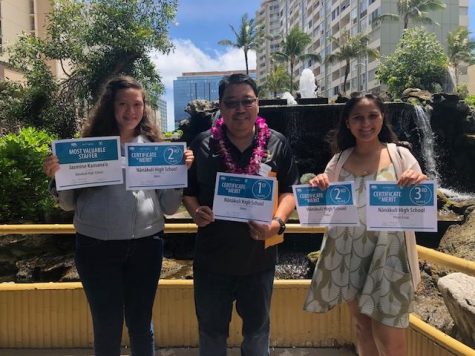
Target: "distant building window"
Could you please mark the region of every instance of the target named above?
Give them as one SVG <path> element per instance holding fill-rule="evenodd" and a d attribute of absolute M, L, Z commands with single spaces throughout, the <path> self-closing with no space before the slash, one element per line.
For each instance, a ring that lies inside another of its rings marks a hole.
<path fill-rule="evenodd" d="M 34 15 L 30 15 L 30 29 L 33 33 L 35 30 L 35 19 Z"/>
<path fill-rule="evenodd" d="M 352 10 L 350 16 L 353 24 L 356 24 L 357 22 L 357 10 L 356 8 Z"/>
<path fill-rule="evenodd" d="M 372 12 L 370 17 L 369 18 L 369 24 L 372 24 L 379 16 L 379 9 L 376 9 L 376 10 Z"/>
<path fill-rule="evenodd" d="M 360 22 L 360 26 L 362 33 L 368 26 L 368 17 L 362 17 Z"/>
<path fill-rule="evenodd" d="M 367 0 L 360 0 L 360 18 L 366 16 L 367 12 L 368 3 Z"/>
<path fill-rule="evenodd" d="M 347 8 L 349 7 L 350 3 L 350 1 L 349 0 L 345 0 L 341 5 L 341 11 L 343 11 Z"/>
<path fill-rule="evenodd" d="M 374 69 L 368 72 L 368 81 L 371 81 L 375 79 L 375 77 L 376 69 Z"/>

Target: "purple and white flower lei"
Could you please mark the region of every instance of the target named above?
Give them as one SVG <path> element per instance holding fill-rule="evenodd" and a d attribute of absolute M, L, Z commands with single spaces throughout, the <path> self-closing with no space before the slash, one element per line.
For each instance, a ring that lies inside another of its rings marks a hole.
<path fill-rule="evenodd" d="M 260 168 L 260 164 L 262 160 L 267 154 L 266 148 L 268 140 L 270 136 L 270 130 L 264 118 L 258 116 L 256 120 L 257 139 L 256 146 L 253 150 L 250 160 L 247 166 L 243 168 L 239 167 L 230 154 L 225 135 L 224 121 L 222 117 L 217 120 L 211 129 L 211 134 L 214 139 L 218 141 L 220 152 L 223 158 L 228 173 L 258 175 Z"/>

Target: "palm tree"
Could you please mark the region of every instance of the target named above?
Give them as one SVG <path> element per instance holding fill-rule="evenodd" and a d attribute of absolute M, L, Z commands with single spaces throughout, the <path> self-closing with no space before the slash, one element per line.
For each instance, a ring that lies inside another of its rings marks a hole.
<path fill-rule="evenodd" d="M 246 12 L 241 18 L 241 24 L 238 32 L 231 24 L 230 26 L 235 36 L 235 41 L 224 39 L 218 42 L 218 44 L 226 46 L 230 46 L 241 49 L 243 50 L 244 54 L 246 69 L 246 74 L 249 74 L 248 61 L 248 51 L 257 49 L 257 40 L 256 29 L 254 19 L 248 19 L 248 15 Z"/>
<path fill-rule="evenodd" d="M 437 24 L 428 16 L 428 12 L 431 11 L 440 10 L 446 8 L 446 6 L 443 0 L 398 0 L 397 4 L 398 14 L 384 14 L 378 17 L 377 21 L 392 20 L 403 20 L 403 29 L 407 29 L 409 25 L 409 21 L 416 22 L 424 24 Z"/>
<path fill-rule="evenodd" d="M 343 86 L 343 93 L 346 93 L 346 86 L 347 80 L 350 70 L 350 64 L 352 59 L 356 59 L 362 56 L 367 56 L 372 59 L 379 58 L 379 53 L 376 49 L 368 48 L 369 39 L 369 35 L 359 34 L 352 37 L 348 31 L 345 31 L 339 38 L 330 37 L 330 39 L 334 44 L 338 46 L 338 50 L 327 56 L 324 62 L 332 63 L 341 61 L 345 61 L 345 72 Z"/>
<path fill-rule="evenodd" d="M 273 95 L 274 98 L 278 96 L 276 95 L 285 91 L 289 89 L 290 85 L 290 78 L 284 66 L 282 65 L 278 65 L 265 77 L 264 82 L 262 89 L 263 89 Z"/>
<path fill-rule="evenodd" d="M 284 61 L 288 63 L 290 67 L 290 75 L 291 93 L 294 86 L 293 73 L 294 75 L 294 68 L 296 64 L 299 60 L 304 60 L 308 59 L 317 61 L 321 60 L 320 56 L 316 54 L 304 54 L 304 50 L 311 42 L 311 38 L 306 32 L 301 31 L 298 27 L 294 27 L 287 35 L 282 42 L 282 51 L 273 53 L 273 57 L 278 61 Z"/>
<path fill-rule="evenodd" d="M 450 65 L 454 68 L 455 76 L 455 84 L 458 85 L 458 69 L 460 64 L 464 63 L 471 64 L 475 64 L 475 41 L 470 40 L 469 37 L 470 32 L 464 27 L 460 27 L 454 31 L 449 33 L 447 38 L 448 44 L 448 57 Z"/>

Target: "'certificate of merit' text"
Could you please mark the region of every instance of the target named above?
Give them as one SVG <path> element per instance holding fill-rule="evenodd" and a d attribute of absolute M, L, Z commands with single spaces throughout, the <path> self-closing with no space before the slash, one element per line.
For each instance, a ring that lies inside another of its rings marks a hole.
<path fill-rule="evenodd" d="M 54 141 L 52 147 L 53 153 L 59 158 L 60 168 L 55 175 L 56 187 L 58 191 L 64 190 L 98 186 L 113 185 L 123 183 L 123 178 L 120 157 L 120 150 L 119 137 L 96 137 L 92 138 L 72 139 Z"/>
<path fill-rule="evenodd" d="M 244 175 L 224 173 L 219 172 L 216 179 L 215 192 L 213 204 L 213 211 L 216 219 L 245 222 L 254 221 L 261 223 L 271 223 L 273 215 L 274 201 L 274 194 L 276 187 L 276 179 L 272 177 L 265 177 L 250 175 Z"/>
<path fill-rule="evenodd" d="M 294 185 L 293 190 L 296 202 L 300 224 L 311 226 L 352 226 L 359 225 L 359 220 L 356 207 L 354 204 L 354 189 L 353 182 L 345 183 L 332 183 L 325 191 L 315 186 L 305 185 Z"/>
<path fill-rule="evenodd" d="M 184 159 L 185 143 L 147 143 L 143 144 L 126 144 L 126 155 L 127 159 L 126 178 L 126 190 L 146 190 L 159 189 L 182 188 L 187 186 L 187 170 Z"/>
<path fill-rule="evenodd" d="M 372 181 L 367 183 L 367 229 L 375 231 L 398 231 L 405 230 L 437 232 L 436 185 L 434 181 L 425 181 L 420 184 L 405 187 L 401 187 L 394 182 L 384 182 Z"/>

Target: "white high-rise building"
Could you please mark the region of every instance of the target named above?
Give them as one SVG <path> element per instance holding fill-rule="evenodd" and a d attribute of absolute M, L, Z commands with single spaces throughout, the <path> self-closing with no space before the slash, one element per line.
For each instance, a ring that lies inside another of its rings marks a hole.
<path fill-rule="evenodd" d="M 256 27 L 262 30 L 262 36 L 266 39 L 262 42 L 262 46 L 257 53 L 256 59 L 257 65 L 256 77 L 258 81 L 262 81 L 270 71 L 272 67 L 272 53 L 278 50 L 282 39 L 280 35 L 280 25 L 279 4 L 279 0 L 264 0 L 256 14 Z"/>
<path fill-rule="evenodd" d="M 20 35 L 24 33 L 29 33 L 41 38 L 45 37 L 47 33 L 47 16 L 51 9 L 52 3 L 48 0 L 0 0 L 0 80 L 8 79 L 14 81 L 23 81 L 23 75 L 12 68 L 7 64 L 8 60 L 8 48 L 16 43 Z M 48 64 L 54 76 L 62 76 L 63 74 L 59 61 L 47 61 Z"/>
<path fill-rule="evenodd" d="M 311 36 L 312 42 L 307 48 L 306 53 L 319 54 L 323 59 L 337 49 L 330 39 L 331 35 L 337 38 L 347 31 L 352 35 L 364 33 L 370 36 L 369 47 L 377 49 L 383 57 L 392 53 L 400 39 L 403 30 L 401 21 L 386 21 L 378 24 L 374 21 L 382 14 L 397 13 L 397 0 L 263 0 L 260 9 L 256 14 L 257 23 L 263 27 L 265 33 L 275 38 L 279 38 L 277 45 L 275 40 L 269 43 L 265 43 L 263 47 L 257 51 L 257 78 L 260 84 L 272 67 L 270 58 L 273 51 L 279 50 L 278 45 L 289 30 L 296 26 Z M 435 33 L 443 46 L 447 49 L 447 34 L 460 26 L 468 26 L 468 0 L 445 0 L 446 9 L 431 12 L 430 17 L 440 25 L 425 25 L 428 31 Z M 340 62 L 323 64 L 310 61 L 297 63 L 294 69 L 294 78 L 298 78 L 303 69 L 308 68 L 312 69 L 320 87 L 319 94 L 330 97 L 336 96 L 343 86 L 345 62 Z M 376 71 L 380 61 L 362 57 L 351 62 L 351 68 L 347 83 L 347 92 L 364 90 L 378 92 L 381 84 L 375 78 Z M 275 5 L 278 4 L 278 15 L 279 27 L 275 26 Z M 460 78 L 461 83 L 467 82 L 466 74 L 463 69 Z"/>

